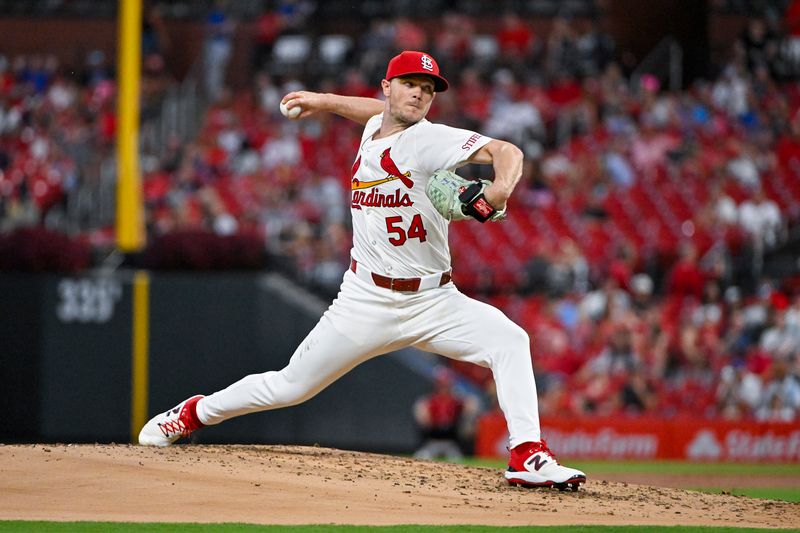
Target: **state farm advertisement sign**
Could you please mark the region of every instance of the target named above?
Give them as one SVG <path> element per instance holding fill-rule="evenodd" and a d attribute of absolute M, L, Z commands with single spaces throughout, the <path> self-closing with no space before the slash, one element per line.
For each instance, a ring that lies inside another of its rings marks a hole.
<path fill-rule="evenodd" d="M 564 431 L 551 429 L 545 435 L 549 445 L 560 455 L 575 457 L 606 457 L 610 459 L 634 458 L 639 459 L 648 459 L 657 457 L 659 442 L 657 435 L 645 432 L 635 433 L 619 432 L 612 428 L 603 428 L 595 432 L 581 431 Z"/>
<path fill-rule="evenodd" d="M 800 462 L 800 424 L 715 421 L 689 418 L 662 419 L 614 417 L 610 418 L 542 418 L 543 435 L 555 453 L 563 457 L 588 459 L 676 459 L 697 461 Z M 483 457 L 507 457 L 506 447 L 508 435 L 502 414 L 493 413 L 483 416 L 478 424 L 476 439 L 476 453 Z"/>
<path fill-rule="evenodd" d="M 757 425 L 749 428 L 729 428 L 717 429 L 703 428 L 695 431 L 692 439 L 685 445 L 685 458 L 695 460 L 750 461 L 794 462 L 800 461 L 800 428 L 795 427 L 789 431 L 785 431 L 766 425 Z"/>

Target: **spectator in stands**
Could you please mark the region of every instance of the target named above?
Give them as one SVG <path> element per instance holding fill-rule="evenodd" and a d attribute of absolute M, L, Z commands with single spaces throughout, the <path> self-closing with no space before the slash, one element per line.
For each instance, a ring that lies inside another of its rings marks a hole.
<path fill-rule="evenodd" d="M 652 115 L 645 114 L 641 119 L 639 132 L 631 144 L 631 161 L 639 174 L 651 174 L 658 169 L 665 166 L 668 153 L 678 147 L 680 143 L 679 138 L 659 127 Z"/>
<path fill-rule="evenodd" d="M 393 21 L 394 33 L 393 45 L 395 50 L 427 50 L 428 36 L 423 28 L 409 17 L 398 17 Z"/>
<path fill-rule="evenodd" d="M 757 16 L 749 18 L 746 26 L 736 42 L 737 51 L 743 55 L 745 64 L 750 72 L 755 73 L 759 68 L 764 68 L 774 73 L 779 51 L 779 44 L 776 36 L 770 29 L 765 19 Z"/>
<path fill-rule="evenodd" d="M 720 225 L 724 228 L 735 226 L 738 222 L 738 207 L 735 201 L 725 191 L 720 181 L 712 183 L 707 204 L 711 210 L 714 222 Z"/>
<path fill-rule="evenodd" d="M 333 176 L 324 176 L 317 173 L 311 173 L 305 183 L 298 198 L 315 208 L 324 228 L 331 224 L 345 224 L 347 220 L 347 215 L 345 211 L 347 204 L 347 200 L 337 179 Z"/>
<path fill-rule="evenodd" d="M 748 190 L 754 190 L 761 187 L 761 172 L 759 166 L 759 155 L 757 150 L 751 143 L 733 138 L 730 138 L 728 145 L 729 158 L 726 169 L 731 177 Z"/>
<path fill-rule="evenodd" d="M 434 379 L 434 389 L 432 393 L 421 398 L 415 402 L 413 409 L 414 418 L 422 439 L 422 444 L 415 453 L 415 457 L 426 459 L 442 458 L 449 459 L 459 459 L 464 455 L 459 441 L 472 438 L 474 420 L 478 410 L 476 400 L 471 397 L 464 398 L 454 392 L 454 377 L 451 371 L 443 367 L 437 370 Z"/>
<path fill-rule="evenodd" d="M 628 158 L 628 143 L 622 135 L 614 136 L 608 145 L 603 158 L 603 168 L 615 185 L 625 188 L 628 188 L 635 184 L 636 176 L 632 166 Z"/>
<path fill-rule="evenodd" d="M 705 276 L 698 263 L 698 254 L 697 247 L 692 243 L 688 241 L 684 241 L 679 246 L 679 258 L 672 268 L 667 281 L 667 294 L 685 297 L 692 297 L 698 300 L 702 297 L 702 293 L 705 282 Z"/>
<path fill-rule="evenodd" d="M 615 134 L 629 134 L 635 131 L 632 117 L 627 112 L 627 106 L 633 103 L 628 101 L 633 97 L 628 82 L 624 76 L 620 65 L 615 62 L 610 62 L 599 76 L 598 80 L 600 93 L 599 104 L 605 117 L 605 121 L 610 133 Z"/>
<path fill-rule="evenodd" d="M 682 318 L 678 326 L 677 338 L 672 348 L 671 372 L 680 380 L 691 379 L 710 380 L 712 370 L 711 366 L 716 344 L 708 342 L 708 338 L 703 336 L 701 328 L 693 323 L 690 318 Z"/>
<path fill-rule="evenodd" d="M 86 56 L 84 70 L 82 74 L 82 85 L 91 88 L 93 88 L 114 79 L 115 74 L 109 65 L 105 53 L 101 50 L 97 49 L 89 52 Z"/>
<path fill-rule="evenodd" d="M 503 14 L 501 21 L 501 25 L 495 35 L 500 51 L 500 60 L 510 65 L 518 65 L 530 58 L 533 54 L 536 41 L 536 35 L 530 26 L 520 16 L 510 11 Z"/>
<path fill-rule="evenodd" d="M 459 86 L 457 90 L 457 97 L 459 104 L 459 109 L 461 110 L 463 127 L 469 128 L 476 127 L 484 122 L 489 115 L 491 103 L 491 92 L 482 78 L 479 71 L 474 68 L 467 68 L 461 71 Z"/>
<path fill-rule="evenodd" d="M 602 280 L 600 287 L 586 294 L 581 301 L 580 306 L 581 315 L 596 322 L 608 318 L 615 319 L 630 308 L 630 298 L 627 292 L 620 287 L 618 281 L 612 277 L 608 277 Z"/>
<path fill-rule="evenodd" d="M 349 261 L 350 244 L 350 238 L 343 223 L 327 223 L 324 232 L 316 241 L 314 245 L 314 258 L 310 273 L 310 285 L 329 296 L 334 297 L 338 292 L 341 283 L 342 273 Z"/>
<path fill-rule="evenodd" d="M 570 385 L 569 380 L 555 376 L 549 376 L 546 385 L 540 391 L 539 406 L 540 414 L 547 416 L 564 416 L 567 414 L 579 414 L 584 412 L 582 401 L 573 391 L 568 389 Z M 499 414 L 499 407 L 497 411 Z"/>
<path fill-rule="evenodd" d="M 353 68 L 347 68 L 344 73 L 342 85 L 337 90 L 345 94 L 356 96 L 369 97 L 375 97 L 375 92 L 374 87 L 370 86 L 363 74 L 360 70 Z"/>
<path fill-rule="evenodd" d="M 787 321 L 787 310 L 781 306 L 781 308 L 772 308 L 771 313 L 771 322 L 763 333 L 760 340 L 760 347 L 771 355 L 774 359 L 786 361 L 791 360 L 800 355 L 800 330 L 797 325 Z"/>
<path fill-rule="evenodd" d="M 281 16 L 283 26 L 287 32 L 302 32 L 307 30 L 309 20 L 313 15 L 317 8 L 317 4 L 316 0 L 279 0 L 277 3 L 277 10 Z"/>
<path fill-rule="evenodd" d="M 442 69 L 453 72 L 460 71 L 468 60 L 471 51 L 472 37 L 475 33 L 474 23 L 470 17 L 450 10 L 442 16 L 442 30 L 433 36 L 433 55 L 439 59 Z"/>
<path fill-rule="evenodd" d="M 727 365 L 721 369 L 719 382 L 716 391 L 717 412 L 724 418 L 730 420 L 737 420 L 748 417 L 759 404 L 762 396 L 763 384 L 759 376 L 749 370 L 745 365 L 739 364 L 735 365 Z"/>
<path fill-rule="evenodd" d="M 390 58 L 394 50 L 394 44 L 395 28 L 391 21 L 380 18 L 372 18 L 369 22 L 369 26 L 366 32 L 362 34 L 361 38 L 358 44 L 360 55 L 360 68 L 368 79 L 376 78 L 382 75 L 381 71 L 384 67 L 388 58 Z"/>
<path fill-rule="evenodd" d="M 161 6 L 157 3 L 146 1 L 143 6 L 142 27 L 142 57 L 145 58 L 154 54 L 164 57 L 169 51 L 172 44 L 167 26 L 163 16 Z"/>
<path fill-rule="evenodd" d="M 549 33 L 547 37 L 545 57 L 545 71 L 551 75 L 562 72 L 568 72 L 575 75 L 579 74 L 580 66 L 578 59 L 579 54 L 577 38 L 574 26 L 565 18 L 559 17 L 554 19 Z"/>
<path fill-rule="evenodd" d="M 631 302 L 632 308 L 639 312 L 642 312 L 653 307 L 654 289 L 654 284 L 652 279 L 647 273 L 637 273 L 632 276 L 630 284 Z"/>
<path fill-rule="evenodd" d="M 255 76 L 254 85 L 255 98 L 261 112 L 272 115 L 276 118 L 279 111 L 279 104 L 282 97 L 282 94 L 278 86 L 274 83 L 274 79 L 265 71 L 258 71 Z"/>
<path fill-rule="evenodd" d="M 48 87 L 56 71 L 58 63 L 54 56 L 49 56 L 45 57 L 41 55 L 35 54 L 26 59 L 26 63 L 18 72 L 19 81 L 29 86 L 33 93 L 38 94 L 44 93 Z"/>
<path fill-rule="evenodd" d="M 7 56 L 3 54 L 0 54 L 0 95 L 7 96 L 14 84 L 14 78 L 12 70 L 10 68 L 10 63 Z"/>
<path fill-rule="evenodd" d="M 583 398 L 583 410 L 598 414 L 610 414 L 615 412 L 628 402 L 627 407 L 640 401 L 644 405 L 650 403 L 647 387 L 641 383 L 642 377 L 635 378 L 634 374 L 640 374 L 639 368 L 642 363 L 640 355 L 634 351 L 630 331 L 627 326 L 614 322 L 607 343 L 599 353 L 587 361 L 575 376 Z"/>
<path fill-rule="evenodd" d="M 7 231 L 22 227 L 35 227 L 41 222 L 42 216 L 38 206 L 29 193 L 29 189 L 26 181 L 22 181 L 17 188 L 17 195 L 8 197 L 4 205 L 3 222 L 1 229 Z"/>
<path fill-rule="evenodd" d="M 710 327 L 719 330 L 724 319 L 725 311 L 720 285 L 717 279 L 708 279 L 703 288 L 703 293 L 700 305 L 694 308 L 691 317 L 693 324 L 699 328 Z"/>
<path fill-rule="evenodd" d="M 295 125 L 287 123 L 282 126 L 279 131 L 279 135 L 271 139 L 265 143 L 262 149 L 262 163 L 265 169 L 270 170 L 280 166 L 292 167 L 299 164 L 302 154 L 300 143 L 295 131 L 296 129 Z"/>
<path fill-rule="evenodd" d="M 160 112 L 160 107 L 168 89 L 174 84 L 175 80 L 168 72 L 163 55 L 156 53 L 152 53 L 144 57 L 141 73 L 140 89 L 141 99 L 140 117 L 143 122 L 159 117 Z"/>
<path fill-rule="evenodd" d="M 770 377 L 764 388 L 761 399 L 761 404 L 755 411 L 756 419 L 763 421 L 793 422 L 797 417 L 800 410 L 800 381 L 798 377 L 788 372 L 787 363 L 783 361 L 773 361 L 769 373 Z"/>
<path fill-rule="evenodd" d="M 640 413 L 651 412 L 656 408 L 658 401 L 657 395 L 653 387 L 646 378 L 645 373 L 640 366 L 635 366 L 625 379 L 619 393 L 621 409 L 627 413 Z"/>
<path fill-rule="evenodd" d="M 800 332 L 800 293 L 798 293 L 793 296 L 792 302 L 786 311 L 785 320 L 788 327 L 795 331 Z"/>
<path fill-rule="evenodd" d="M 632 334 L 628 326 L 620 322 L 610 324 L 612 328 L 606 345 L 601 352 L 589 361 L 584 368 L 593 376 L 603 374 L 615 377 L 628 375 L 642 364 L 641 356 L 633 349 Z"/>
<path fill-rule="evenodd" d="M 739 224 L 749 235 L 757 249 L 769 250 L 775 247 L 782 240 L 784 231 L 784 221 L 777 203 L 767 197 L 762 188 L 757 188 L 754 193 L 752 198 L 744 201 L 739 207 Z"/>
<path fill-rule="evenodd" d="M 614 58 L 616 45 L 611 37 L 600 29 L 597 21 L 590 18 L 575 20 L 577 32 L 575 41 L 576 61 L 577 74 L 582 77 L 593 77 L 601 73 Z"/>
<path fill-rule="evenodd" d="M 785 172 L 789 171 L 796 172 L 800 169 L 800 107 L 791 114 L 791 119 L 783 130 L 774 148 L 775 153 L 779 169 Z"/>
<path fill-rule="evenodd" d="M 750 99 L 751 88 L 743 65 L 739 63 L 731 63 L 725 67 L 722 75 L 712 86 L 711 98 L 715 108 L 725 113 L 732 118 L 738 118 L 744 116 L 750 109 L 751 97 Z"/>
<path fill-rule="evenodd" d="M 796 75 L 800 70 L 797 66 L 800 66 L 800 0 L 790 0 L 785 10 L 783 20 L 787 35 L 785 44 L 783 54 L 790 65 L 789 71 L 792 75 Z"/>
<path fill-rule="evenodd" d="M 255 28 L 254 43 L 252 53 L 252 64 L 255 71 L 262 71 L 266 69 L 271 56 L 273 47 L 276 40 L 284 30 L 285 23 L 283 14 L 278 10 L 265 9 L 256 19 Z"/>
<path fill-rule="evenodd" d="M 533 151 L 538 153 L 545 136 L 545 130 L 540 111 L 530 102 L 520 97 L 521 91 L 512 71 L 507 69 L 500 69 L 493 74 L 494 89 L 491 94 L 489 106 L 490 113 L 484 124 L 486 134 L 495 138 L 505 139 L 521 147 L 526 154 L 530 157 Z"/>
<path fill-rule="evenodd" d="M 585 294 L 589 287 L 589 265 L 576 243 L 570 239 L 564 239 L 559 242 L 558 247 L 546 272 L 546 283 L 549 296 L 560 297 L 570 294 Z"/>
<path fill-rule="evenodd" d="M 205 88 L 207 95 L 212 102 L 218 100 L 222 93 L 223 88 L 226 82 L 227 69 L 233 50 L 233 35 L 236 27 L 235 23 L 227 13 L 227 2 L 223 0 L 215 0 L 213 7 L 206 19 L 206 34 L 204 48 L 204 59 Z"/>

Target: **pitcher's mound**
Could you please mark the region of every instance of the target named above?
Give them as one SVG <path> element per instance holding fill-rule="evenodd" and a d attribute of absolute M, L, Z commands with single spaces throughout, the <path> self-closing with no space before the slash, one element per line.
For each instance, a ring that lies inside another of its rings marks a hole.
<path fill-rule="evenodd" d="M 226 446 L 188 445 L 159 449 L 127 445 L 0 445 L 0 519 L 122 521 L 153 522 L 236 522 L 274 524 L 355 524 L 359 525 L 434 524 L 533 525 L 602 524 L 705 525 L 755 527 L 792 527 L 800 522 L 800 504 L 701 493 L 677 489 L 598 480 L 588 471 L 589 481 L 577 492 L 509 487 L 498 470 L 416 460 L 408 458 L 311 447 L 285 446 Z"/>

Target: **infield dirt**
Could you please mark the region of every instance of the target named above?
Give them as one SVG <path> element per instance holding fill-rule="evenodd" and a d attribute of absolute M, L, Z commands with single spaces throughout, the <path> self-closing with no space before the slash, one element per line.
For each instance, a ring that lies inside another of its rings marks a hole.
<path fill-rule="evenodd" d="M 189 445 L 158 449 L 127 445 L 0 445 L 0 519 L 160 522 L 239 522 L 269 524 L 345 524 L 368 525 L 421 524 L 539 525 L 596 524 L 619 525 L 703 525 L 782 528 L 800 525 L 800 504 L 725 495 L 706 494 L 663 486 L 676 483 L 667 476 L 662 484 L 657 475 L 637 476 L 635 481 L 594 479 L 589 471 L 589 481 L 577 492 L 509 487 L 498 470 L 315 447 L 283 446 L 225 446 Z M 752 475 L 755 487 L 764 482 Z M 710 486 L 699 477 L 697 486 Z"/>

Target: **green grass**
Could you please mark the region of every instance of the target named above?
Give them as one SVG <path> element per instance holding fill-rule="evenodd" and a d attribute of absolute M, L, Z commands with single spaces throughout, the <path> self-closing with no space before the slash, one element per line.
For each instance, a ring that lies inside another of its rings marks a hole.
<path fill-rule="evenodd" d="M 689 475 L 701 473 L 711 475 L 729 475 L 734 486 L 722 487 L 708 487 L 698 488 L 688 485 L 683 488 L 709 493 L 720 493 L 724 491 L 739 496 L 795 502 L 800 502 L 800 481 L 796 488 L 792 487 L 735 487 L 735 476 L 747 477 L 751 475 L 800 478 L 800 464 L 716 463 L 690 463 L 675 461 L 564 461 L 570 466 L 583 470 L 592 478 L 601 478 L 608 474 L 622 475 L 627 474 L 664 474 Z M 506 462 L 501 460 L 468 458 L 458 462 L 462 464 L 502 469 L 506 467 Z"/>
<path fill-rule="evenodd" d="M 653 533 L 659 532 L 680 533 L 700 532 L 705 533 L 738 533 L 761 532 L 765 530 L 750 528 L 676 526 L 669 527 L 659 526 L 596 526 L 504 527 L 463 525 L 445 526 L 419 526 L 411 525 L 389 526 L 346 526 L 324 525 L 286 526 L 267 526 L 244 524 L 174 524 L 91 522 L 0 521 L 0 532 L 71 533 L 256 533 L 264 532 L 273 533 L 298 533 L 302 532 L 321 533 L 359 532 L 400 533 L 426 532 L 443 533 L 489 533 L 493 532 L 512 533 L 522 532 L 571 533 L 630 533 L 642 531 Z"/>
<path fill-rule="evenodd" d="M 696 474 L 700 472 L 708 474 L 800 476 L 800 464 L 716 463 L 691 463 L 676 461 L 626 461 L 622 462 L 602 461 L 570 461 L 569 466 L 596 472 L 619 473 L 655 473 L 678 474 Z"/>
<path fill-rule="evenodd" d="M 753 498 L 760 498 L 765 499 L 780 500 L 789 502 L 800 503 L 800 488 L 795 488 L 777 487 L 773 488 L 767 487 L 758 487 L 754 488 L 736 488 L 729 490 L 722 490 L 718 488 L 702 488 L 692 489 L 697 491 L 715 494 L 719 494 L 723 492 L 727 494 L 732 494 L 738 496 L 745 496 Z"/>
<path fill-rule="evenodd" d="M 566 460 L 562 463 L 583 470 L 588 474 L 597 473 L 642 473 L 673 474 L 695 474 L 699 472 L 710 474 L 752 475 L 800 476 L 800 463 L 794 464 L 727 463 L 690 463 L 678 461 L 579 461 Z M 463 464 L 504 469 L 507 463 L 503 460 L 472 458 L 468 458 L 459 462 Z"/>

